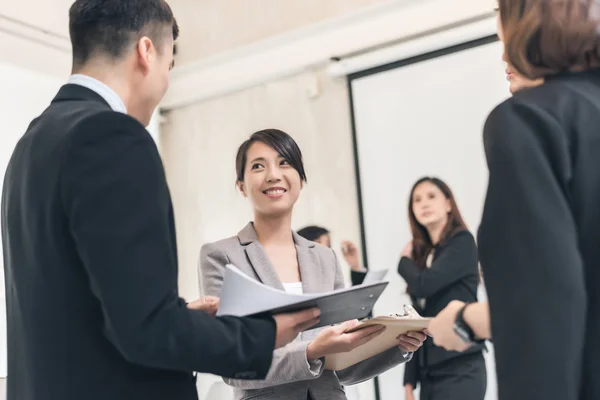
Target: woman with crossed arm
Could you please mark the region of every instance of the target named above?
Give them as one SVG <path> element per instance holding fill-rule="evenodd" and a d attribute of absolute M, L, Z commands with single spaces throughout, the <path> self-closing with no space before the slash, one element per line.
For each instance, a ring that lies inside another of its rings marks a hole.
<path fill-rule="evenodd" d="M 473 236 L 467 229 L 450 188 L 438 178 L 426 177 L 417 181 L 412 188 L 409 198 L 408 212 L 413 238 L 404 249 L 398 268 L 399 273 L 407 283 L 407 289 L 415 308 L 422 316 L 433 317 L 453 300 L 476 301 L 479 276 L 477 250 Z M 405 369 L 405 388 L 407 400 L 414 400 L 413 391 L 418 382 L 421 387 L 420 400 L 483 400 L 486 392 L 487 376 L 484 358 L 482 354 L 483 344 L 471 347 L 467 354 L 448 351 L 429 341 L 417 352 Z"/>

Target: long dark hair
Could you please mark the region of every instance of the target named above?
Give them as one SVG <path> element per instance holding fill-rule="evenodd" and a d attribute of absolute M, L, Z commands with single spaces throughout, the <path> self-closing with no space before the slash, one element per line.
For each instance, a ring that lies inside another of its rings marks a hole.
<path fill-rule="evenodd" d="M 428 182 L 440 189 L 443 194 L 450 203 L 451 209 L 448 215 L 448 220 L 441 235 L 439 245 L 443 246 L 446 241 L 456 233 L 463 230 L 468 230 L 459 210 L 451 190 L 448 185 L 438 178 L 432 177 L 423 177 L 414 184 L 411 190 L 408 205 L 408 213 L 413 240 L 413 248 L 412 259 L 420 268 L 427 268 L 426 262 L 429 255 L 433 249 L 434 245 L 426 228 L 418 222 L 413 210 L 413 197 L 415 189 L 422 183 Z"/>

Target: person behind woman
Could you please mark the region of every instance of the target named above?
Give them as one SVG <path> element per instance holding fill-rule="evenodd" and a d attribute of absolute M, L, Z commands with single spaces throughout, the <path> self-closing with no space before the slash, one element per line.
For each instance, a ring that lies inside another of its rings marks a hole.
<path fill-rule="evenodd" d="M 351 270 L 351 282 L 353 286 L 362 284 L 365 278 L 367 272 L 366 268 L 361 267 L 359 257 L 357 245 L 350 241 L 342 241 L 342 253 Z M 297 231 L 297 234 L 305 238 L 305 239 L 319 243 L 327 247 L 331 247 L 331 241 L 330 232 L 321 226 L 312 226 L 307 226 Z"/>
<path fill-rule="evenodd" d="M 449 187 L 439 179 L 431 177 L 420 178 L 414 185 L 409 196 L 408 214 L 413 238 L 404 249 L 397 270 L 407 283 L 407 289 L 415 308 L 423 317 L 434 317 L 453 300 L 468 302 L 476 302 L 479 277 L 477 249 L 473 236 L 468 231 Z M 451 352 L 436 346 L 429 340 L 415 355 L 405 370 L 405 390 L 407 400 L 414 399 L 413 391 L 419 382 L 421 386 L 421 400 L 484 400 L 487 383 L 485 362 L 482 354 L 483 344 L 474 345 L 465 353 Z"/>
<path fill-rule="evenodd" d="M 280 130 L 268 129 L 255 133 L 239 147 L 236 161 L 237 185 L 241 193 L 250 200 L 254 213 L 254 221 L 245 226 L 236 236 L 202 246 L 199 264 L 202 288 L 205 295 L 218 296 L 222 289 L 224 267 L 231 263 L 249 276 L 269 286 L 294 293 L 312 293 L 344 288 L 342 273 L 334 252 L 329 248 L 302 238 L 291 230 L 292 210 L 306 179 L 300 149 L 292 138 Z M 259 399 L 322 400 L 346 400 L 342 384 L 359 383 L 409 359 L 425 338 L 423 332 L 411 332 L 399 338 L 397 347 L 342 371 L 335 372 L 324 369 L 324 357 L 330 354 L 348 351 L 368 341 L 381 332 L 381 326 L 348 334 L 343 332 L 359 322 L 350 321 L 337 326 L 302 333 L 295 341 L 273 353 L 273 362 L 265 380 L 245 380 L 225 379 L 226 383 L 234 387 L 235 399 Z"/>
<path fill-rule="evenodd" d="M 600 217 L 600 3 L 594 0 L 499 0 L 499 12 L 507 57 L 511 66 L 529 79 L 544 78 L 544 84 L 518 93 L 495 108 L 484 125 L 484 142 L 489 172 L 489 182 L 479 234 L 481 264 L 486 280 L 497 366 L 499 396 L 501 400 L 541 399 L 548 400 L 600 400 L 600 247 L 598 241 Z"/>

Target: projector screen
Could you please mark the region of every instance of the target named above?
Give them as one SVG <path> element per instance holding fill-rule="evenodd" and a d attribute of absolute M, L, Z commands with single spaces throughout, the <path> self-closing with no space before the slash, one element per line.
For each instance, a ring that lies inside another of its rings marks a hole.
<path fill-rule="evenodd" d="M 475 234 L 480 220 L 487 182 L 487 171 L 482 140 L 482 130 L 486 117 L 493 108 L 509 96 L 502 59 L 502 45 L 494 38 L 490 37 L 356 74 L 350 77 L 350 82 L 359 185 L 364 250 L 367 264 L 370 269 L 390 269 L 386 277 L 390 284 L 376 305 L 374 315 L 400 312 L 402 304 L 409 304 L 410 300 L 406 293 L 406 285 L 396 270 L 401 252 L 411 237 L 408 219 L 408 198 L 411 187 L 418 178 L 425 176 L 436 176 L 445 181 L 453 190 L 459 207 L 471 231 Z M 404 400 L 403 376 L 404 367 L 400 366 L 379 377 L 380 400 Z M 492 350 L 486 357 L 488 362 L 488 392 L 486 400 L 497 399 Z"/>

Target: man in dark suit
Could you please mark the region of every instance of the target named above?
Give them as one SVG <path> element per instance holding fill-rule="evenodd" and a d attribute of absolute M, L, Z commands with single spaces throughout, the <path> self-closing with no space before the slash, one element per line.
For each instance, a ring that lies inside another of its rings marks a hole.
<path fill-rule="evenodd" d="M 70 9 L 70 30 L 73 48 L 73 75 L 42 115 L 34 120 L 16 147 L 6 173 L 2 197 L 2 231 L 6 284 L 8 335 L 7 400 L 130 400 L 197 399 L 193 371 L 218 374 L 226 377 L 254 379 L 264 378 L 270 366 L 273 349 L 292 341 L 300 331 L 316 323 L 317 310 L 271 318 L 216 318 L 203 311 L 202 300 L 186 305 L 177 290 L 177 255 L 172 205 L 159 154 L 145 127 L 168 86 L 168 72 L 173 63 L 173 42 L 179 32 L 170 8 L 163 0 L 77 0 Z"/>

